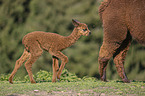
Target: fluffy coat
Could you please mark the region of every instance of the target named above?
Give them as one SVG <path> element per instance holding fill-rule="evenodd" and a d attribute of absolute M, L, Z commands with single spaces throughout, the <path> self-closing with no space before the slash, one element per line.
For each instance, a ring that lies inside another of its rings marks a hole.
<path fill-rule="evenodd" d="M 27 71 L 30 78 L 31 83 L 36 83 L 34 79 L 33 80 L 32 68 L 32 64 L 42 55 L 43 51 L 43 50 L 47 51 L 52 55 L 53 63 L 53 73 L 52 82 L 56 82 L 56 78 L 59 79 L 60 79 L 60 76 L 65 65 L 68 61 L 67 55 L 66 57 L 61 51 L 72 45 L 83 35 L 87 36 L 91 33 L 86 24 L 80 22 L 75 20 L 72 20 L 72 22 L 75 27 L 72 33 L 68 36 L 62 36 L 58 34 L 46 32 L 38 31 L 33 32 L 28 34 L 24 36 L 23 41 L 22 39 L 23 44 L 25 47 L 24 51 L 21 57 L 16 62 L 15 67 L 12 73 L 9 78 L 9 82 L 12 83 L 13 78 L 17 71 L 24 62 L 26 61 L 25 66 Z M 61 65 L 59 69 L 59 66 L 58 61 L 59 59 L 61 60 Z"/>
<path fill-rule="evenodd" d="M 111 57 L 113 57 L 114 61 L 115 64 L 120 77 L 121 77 L 124 82 L 130 82 L 127 77 L 124 70 L 124 61 L 128 50 L 130 45 L 131 45 L 132 38 L 133 38 L 137 41 L 142 44 L 145 44 L 145 0 L 106 0 L 100 5 L 99 10 L 100 18 L 102 19 L 103 25 L 104 34 L 103 39 L 103 43 L 100 49 L 98 61 L 99 61 L 99 69 L 101 80 L 106 81 L 106 72 L 107 64 Z"/>

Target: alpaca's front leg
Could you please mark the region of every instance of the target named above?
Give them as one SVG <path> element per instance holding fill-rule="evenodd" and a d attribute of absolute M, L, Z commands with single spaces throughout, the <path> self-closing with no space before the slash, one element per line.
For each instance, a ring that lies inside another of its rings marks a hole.
<path fill-rule="evenodd" d="M 63 53 L 62 53 L 59 51 L 51 50 L 50 48 L 49 52 L 51 55 L 56 56 L 56 57 L 61 59 L 61 65 L 57 74 L 57 79 L 60 79 L 61 74 L 63 69 L 65 65 L 68 61 L 67 55 L 66 57 Z M 56 63 L 56 65 L 57 65 L 57 64 Z"/>
<path fill-rule="evenodd" d="M 62 71 L 63 70 L 65 65 L 68 61 L 68 57 L 64 55 L 63 58 L 62 60 L 61 58 L 62 62 L 57 75 L 57 79 L 61 79 L 60 78 Z"/>
<path fill-rule="evenodd" d="M 54 56 L 52 57 L 53 59 L 53 66 L 52 64 L 53 69 L 53 73 L 52 82 L 56 82 L 57 72 L 59 69 L 59 65 L 58 58 Z"/>

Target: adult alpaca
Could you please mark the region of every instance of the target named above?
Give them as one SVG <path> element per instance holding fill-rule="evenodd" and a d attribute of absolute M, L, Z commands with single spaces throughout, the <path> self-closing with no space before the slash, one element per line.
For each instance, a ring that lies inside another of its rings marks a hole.
<path fill-rule="evenodd" d="M 56 82 L 56 78 L 59 79 L 60 79 L 60 76 L 65 65 L 68 61 L 67 55 L 66 57 L 61 51 L 72 45 L 83 35 L 87 36 L 91 33 L 86 24 L 80 22 L 75 20 L 72 20 L 72 22 L 75 27 L 71 35 L 67 36 L 63 36 L 53 33 L 44 32 L 38 31 L 30 33 L 29 33 L 26 35 L 24 37 L 22 41 L 25 47 L 24 51 L 21 57 L 16 62 L 15 67 L 12 73 L 9 78 L 9 82 L 12 83 L 13 83 L 13 78 L 17 71 L 23 63 L 24 62 L 26 61 L 25 66 L 27 71 L 30 78 L 31 83 L 36 83 L 34 79 L 33 80 L 32 68 L 32 64 L 40 57 L 43 52 L 43 50 L 45 50 L 51 54 L 53 59 L 53 75 L 52 82 Z M 61 65 L 59 69 L 58 59 L 61 59 Z"/>
<path fill-rule="evenodd" d="M 127 77 L 124 70 L 124 61 L 128 50 L 130 45 L 131 45 L 132 37 L 137 41 L 142 44 L 145 44 L 145 0 L 104 0 L 100 6 L 99 9 L 99 13 L 103 23 L 104 35 L 103 39 L 103 43 L 100 49 L 98 61 L 99 61 L 99 68 L 100 76 L 102 81 L 106 81 L 106 72 L 107 64 L 111 57 L 113 57 L 114 61 L 115 64 L 120 77 L 122 78 L 123 82 L 129 83 L 130 82 Z"/>

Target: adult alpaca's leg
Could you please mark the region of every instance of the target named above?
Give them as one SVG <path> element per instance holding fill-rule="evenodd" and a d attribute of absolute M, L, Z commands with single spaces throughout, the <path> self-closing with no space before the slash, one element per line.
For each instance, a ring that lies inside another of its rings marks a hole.
<path fill-rule="evenodd" d="M 126 38 L 120 47 L 119 49 L 118 47 L 118 49 L 114 55 L 113 58 L 114 58 L 114 62 L 116 65 L 117 70 L 120 77 L 122 78 L 123 82 L 129 83 L 130 82 L 127 77 L 125 73 L 124 65 L 124 61 L 128 50 L 130 45 L 131 45 L 132 38 L 129 32 L 128 33 L 127 38 Z"/>
<path fill-rule="evenodd" d="M 109 13 L 103 13 L 105 14 L 101 16 L 103 16 L 103 25 L 104 29 L 103 27 L 104 32 L 103 35 L 104 33 L 103 39 L 103 43 L 100 49 L 98 61 L 99 61 L 99 69 L 100 77 L 102 81 L 107 81 L 106 78 L 106 70 L 108 62 L 109 61 L 112 56 L 113 58 L 114 53 L 116 53 L 117 49 L 121 46 L 122 42 L 126 39 L 127 33 L 127 28 L 125 24 L 124 25 L 124 20 L 121 19 L 120 16 L 115 15 L 115 17 L 112 13 L 110 17 L 110 13 L 108 11 L 104 11 Z M 117 23 L 114 22 L 118 21 L 117 22 Z"/>
<path fill-rule="evenodd" d="M 53 73 L 52 82 L 56 82 L 57 74 L 58 69 L 59 71 L 59 65 L 58 58 L 54 56 L 52 57 L 53 61 L 53 65 L 52 63 L 53 71 Z"/>
<path fill-rule="evenodd" d="M 28 58 L 29 57 L 29 53 L 24 49 L 24 51 L 22 55 L 16 62 L 15 67 L 9 78 L 9 82 L 13 84 L 12 79 L 13 81 L 13 78 L 17 71 L 21 66 Z"/>
<path fill-rule="evenodd" d="M 100 49 L 98 61 L 99 61 L 99 69 L 100 77 L 102 81 L 107 81 L 106 78 L 106 70 L 108 62 L 115 52 L 115 50 L 120 46 L 118 46 L 115 44 L 109 44 L 103 43 L 103 44 Z"/>

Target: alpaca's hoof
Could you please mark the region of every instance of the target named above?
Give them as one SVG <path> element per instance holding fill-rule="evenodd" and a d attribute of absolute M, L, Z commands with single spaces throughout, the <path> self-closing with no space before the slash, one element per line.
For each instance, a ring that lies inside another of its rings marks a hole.
<path fill-rule="evenodd" d="M 57 79 L 58 83 L 60 80 L 61 79 Z"/>
<path fill-rule="evenodd" d="M 101 78 L 101 81 L 108 82 L 106 79 L 107 78 Z"/>
<path fill-rule="evenodd" d="M 9 77 L 9 83 L 13 84 L 13 78 L 11 77 Z"/>
<path fill-rule="evenodd" d="M 126 79 L 123 79 L 123 82 L 126 83 L 130 83 L 130 80 Z"/>
<path fill-rule="evenodd" d="M 59 83 L 60 80 L 60 76 L 57 76 L 57 80 Z"/>
<path fill-rule="evenodd" d="M 9 83 L 12 84 L 13 84 L 13 82 L 11 78 L 9 78 Z"/>
<path fill-rule="evenodd" d="M 101 80 L 101 81 L 105 82 L 109 82 L 106 80 Z"/>
<path fill-rule="evenodd" d="M 31 81 L 32 84 L 36 84 L 36 82 L 35 81 Z"/>
<path fill-rule="evenodd" d="M 58 74 L 57 79 L 60 79 L 60 76 Z"/>
<path fill-rule="evenodd" d="M 52 83 L 55 83 L 56 81 L 57 80 L 52 80 Z"/>
<path fill-rule="evenodd" d="M 10 84 L 13 84 L 13 81 L 9 81 Z"/>

